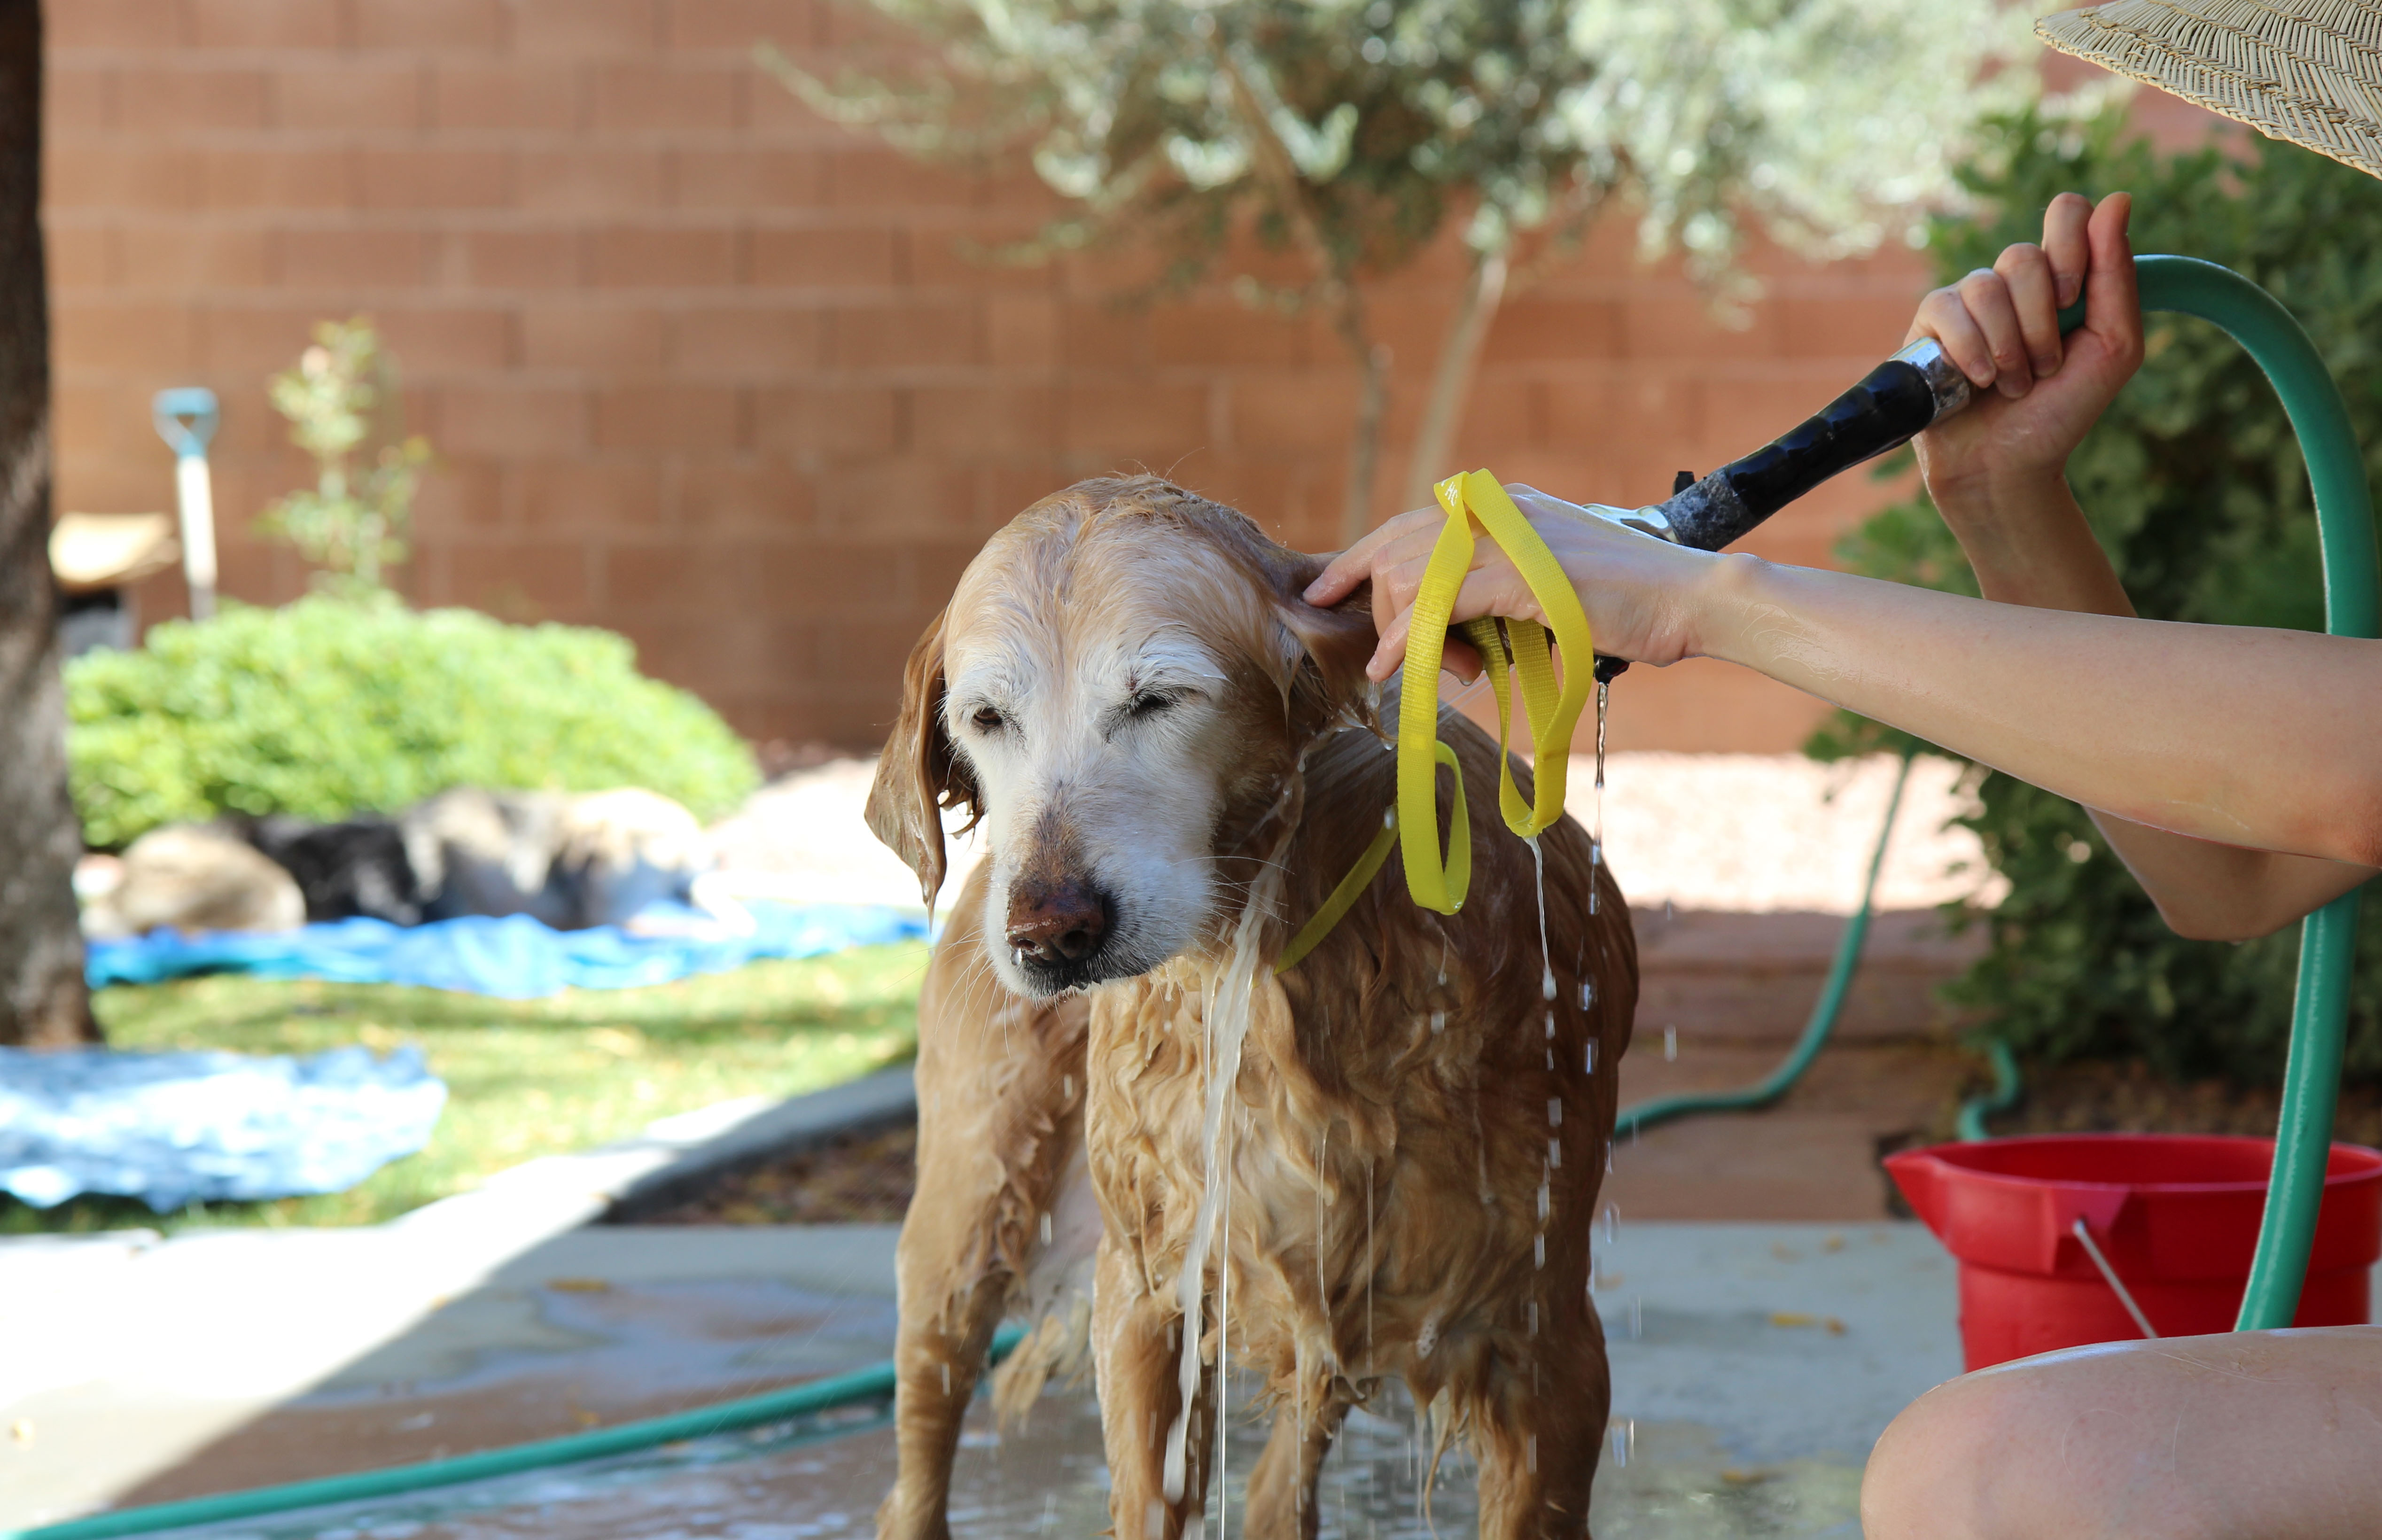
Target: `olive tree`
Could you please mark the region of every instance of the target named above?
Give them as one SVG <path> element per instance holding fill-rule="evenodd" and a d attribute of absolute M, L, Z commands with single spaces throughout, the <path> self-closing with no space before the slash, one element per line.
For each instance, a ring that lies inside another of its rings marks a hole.
<path fill-rule="evenodd" d="M 1250 304 L 1327 316 L 1362 380 L 1343 513 L 1349 538 L 1373 521 L 1393 361 L 1368 317 L 1367 282 L 1399 271 L 1454 226 L 1470 261 L 1430 380 L 1404 495 L 1414 504 L 1446 466 L 1481 346 L 1501 303 L 1575 256 L 1591 224 L 1616 212 L 1634 219 L 1644 256 L 1683 250 L 1691 273 L 1724 295 L 1749 220 L 1790 247 L 1823 257 L 1858 252 L 1907 231 L 1953 190 L 1950 168 L 1982 113 L 2029 92 L 2032 73 L 2006 67 L 2024 42 L 2027 16 L 1995 0 L 1944 0 L 1888 7 L 1850 0 L 860 0 L 925 45 L 878 69 L 817 76 L 764 44 L 760 60 L 815 107 L 924 158 L 979 164 L 1023 156 L 1066 208 L 1019 256 L 1108 243 L 1146 243 L 1161 258 L 1156 295 L 1222 276 Z M 1250 234 L 1273 261 L 1241 264 Z M 1292 282 L 1274 277 L 1285 251 L 1296 257 Z"/>

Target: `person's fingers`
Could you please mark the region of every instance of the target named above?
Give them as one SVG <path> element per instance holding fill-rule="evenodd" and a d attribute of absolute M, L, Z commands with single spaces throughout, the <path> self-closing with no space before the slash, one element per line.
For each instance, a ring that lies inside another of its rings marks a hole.
<path fill-rule="evenodd" d="M 1411 515 L 1401 515 L 1367 532 L 1346 549 L 1332 556 L 1324 569 L 1308 586 L 1302 596 L 1309 604 L 1323 607 L 1337 604 L 1372 573 L 1377 553 L 1381 545 L 1397 537 L 1402 525 Z"/>
<path fill-rule="evenodd" d="M 1369 532 L 1347 549 L 1332 557 L 1325 569 L 1311 581 L 1303 595 L 1308 604 L 1323 607 L 1337 603 L 1374 571 L 1377 555 L 1384 547 L 1423 528 L 1435 529 L 1444 517 L 1436 507 L 1414 510 L 1395 517 Z"/>
<path fill-rule="evenodd" d="M 2043 246 L 2053 274 L 2057 307 L 2063 308 L 2074 303 L 2082 289 L 2091 261 L 2087 231 L 2094 205 L 2080 193 L 2068 192 L 2057 196 L 2045 210 Z"/>
<path fill-rule="evenodd" d="M 2091 251 L 2086 327 L 2124 359 L 2138 359 L 2143 346 L 2143 330 L 2134 260 L 2128 232 L 2131 195 L 2118 191 L 2106 196 L 2093 212 L 2087 231 Z"/>
<path fill-rule="evenodd" d="M 2008 286 L 1991 269 L 1979 269 L 1964 276 L 1956 286 L 1963 305 L 1985 339 L 1994 366 L 1993 383 L 2004 397 L 2014 399 L 2024 396 L 2032 384 L 2032 364 Z"/>
<path fill-rule="evenodd" d="M 1373 584 L 1371 605 L 1376 616 L 1397 614 L 1411 605 L 1437 543 L 1437 529 L 1412 531 L 1376 551 L 1371 570 Z"/>
<path fill-rule="evenodd" d="M 2008 290 L 2034 377 L 2041 379 L 2057 372 L 2062 355 L 2052 264 L 2044 250 L 2030 243 L 2014 243 L 2002 252 L 1994 268 Z"/>
<path fill-rule="evenodd" d="M 1492 615 L 1541 620 L 1541 611 L 1508 556 L 1491 542 L 1476 546 L 1475 562 L 1461 582 L 1447 623 L 1451 625 Z M 1397 595 L 1387 605 L 1394 618 L 1381 629 L 1377 650 L 1368 666 L 1369 676 L 1377 680 L 1386 678 L 1405 662 L 1415 600 L 1430 555 L 1426 548 L 1394 568 L 1376 568 L 1375 591 Z M 1477 672 L 1481 660 L 1461 639 L 1450 633 L 1441 665 L 1468 679 Z"/>
<path fill-rule="evenodd" d="M 1409 605 L 1400 609 L 1387 624 L 1381 626 L 1376 652 L 1368 662 L 1367 676 L 1376 682 L 1385 679 L 1404 663 L 1413 614 Z"/>
<path fill-rule="evenodd" d="M 1966 308 L 1957 289 L 1948 287 L 1932 291 L 1922 302 L 1911 330 L 1912 336 L 1933 336 L 1976 389 L 1991 387 L 1996 373 L 1990 345 Z"/>

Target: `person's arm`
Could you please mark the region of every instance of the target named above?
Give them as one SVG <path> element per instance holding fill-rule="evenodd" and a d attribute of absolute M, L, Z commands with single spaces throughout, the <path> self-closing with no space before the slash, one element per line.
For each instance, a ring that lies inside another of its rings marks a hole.
<path fill-rule="evenodd" d="M 2110 847 L 2129 867 L 2178 935 L 2202 939 L 2242 939 L 2273 932 L 2375 874 L 2364 866 L 2346 866 L 2336 861 L 2227 844 L 2129 820 L 2106 807 L 2086 806 Z M 2130 617 L 2135 612 L 2063 480 L 2043 489 L 2025 503 L 2018 517 L 1963 540 L 1985 598 L 2015 605 Z M 2081 538 L 2067 541 L 2069 561 L 2056 560 L 2061 528 L 2043 528 L 2044 541 L 2038 544 L 2001 538 L 2014 533 L 2020 518 L 2044 526 L 2063 526 Z"/>
<path fill-rule="evenodd" d="M 1830 572 L 1774 566 L 1747 556 L 1714 558 L 1689 584 L 1680 651 L 1737 661 L 1847 708 L 1888 723 L 2170 840 L 2182 860 L 2156 870 L 2188 892 L 2180 902 L 2222 914 L 2226 859 L 2272 851 L 2314 859 L 2321 870 L 2302 869 L 2293 896 L 2301 914 L 2373 875 L 2382 856 L 2382 642 L 2284 630 L 2191 625 L 1981 601 Z M 2262 924 L 2193 926 L 2194 930 L 2253 935 L 2287 922 L 2293 913 L 2258 913 Z"/>
<path fill-rule="evenodd" d="M 2141 346 L 2119 202 L 2095 223 L 2091 321 L 2062 361 L 2056 332 L 2022 325 L 2014 357 L 1983 302 L 1933 317 L 1957 360 L 1998 392 L 1960 420 L 1921 441 L 1921 454 L 1995 603 L 1679 548 L 1621 530 L 1529 488 L 1512 488 L 1585 600 L 1602 651 L 1658 666 L 1689 654 L 1726 657 L 2110 814 L 2124 853 L 2173 923 L 2188 935 L 2261 935 L 2366 879 L 2382 858 L 2382 643 L 2288 632 L 2137 620 L 2055 470 L 2139 360 Z M 1378 612 L 1391 616 L 1371 669 L 1384 678 L 1402 660 L 1411 604 L 1442 519 L 1434 509 L 1394 519 L 1331 563 L 1307 596 L 1330 605 L 1370 578 Z M 1503 552 L 1482 541 L 1458 600 L 1456 619 L 1493 614 L 1544 618 Z M 2051 457 L 2057 491 L 2017 476 L 1965 478 L 1961 471 L 2023 464 L 2012 447 Z"/>
<path fill-rule="evenodd" d="M 2142 360 L 2142 325 L 2126 227 L 2130 199 L 2113 194 L 2096 211 L 2084 198 L 2067 193 L 2046 210 L 2044 244 L 2009 247 L 1995 265 L 1927 296 L 1905 340 L 1930 335 L 1943 343 L 1981 394 L 1974 407 L 1916 441 L 1922 474 L 1938 510 L 1962 546 L 1986 599 L 2032 607 L 2130 617 L 2135 609 L 2064 479 L 2067 457 Z M 2360 866 L 2204 839 L 2127 820 L 2109 809 L 2087 806 L 2097 826 L 2179 935 L 2232 940 L 2271 932 L 2373 874 Z M 2058 336 L 2056 313 L 2090 275 L 2088 324 L 2064 340 Z"/>

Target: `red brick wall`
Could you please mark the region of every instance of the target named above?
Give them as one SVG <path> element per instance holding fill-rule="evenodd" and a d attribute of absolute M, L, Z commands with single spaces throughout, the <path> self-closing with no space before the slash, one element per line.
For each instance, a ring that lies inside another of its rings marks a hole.
<path fill-rule="evenodd" d="M 650 669 L 698 691 L 755 737 L 873 743 L 890 714 L 902 657 L 983 536 L 1031 499 L 1082 474 L 1154 467 L 1245 507 L 1295 544 L 1332 540 L 1354 376 L 1327 333 L 1209 296 L 1136 314 L 1109 304 L 1115 279 L 1087 262 L 1016 271 L 970 262 L 957 247 L 1023 234 L 1048 204 L 1036 187 L 930 173 L 817 119 L 750 64 L 758 38 L 828 67 L 853 23 L 812 0 L 52 0 L 46 202 L 55 319 L 58 507 L 104 512 L 171 507 L 170 458 L 149 427 L 148 397 L 166 385 L 211 385 L 226 407 L 215 460 L 227 594 L 275 602 L 303 586 L 295 558 L 248 533 L 254 511 L 307 475 L 261 391 L 318 319 L 369 312 L 404 364 L 411 422 L 442 455 L 422 500 L 414 599 L 613 627 L 635 639 Z M 1509 306 L 1492 334 L 1459 458 L 1573 495 L 1638 501 L 1772 436 L 1847 385 L 1898 341 L 1922 275 L 1908 252 L 1821 268 L 1765 260 L 1771 292 L 1745 331 L 1723 330 L 1676 275 L 1634 268 L 1618 227 L 1573 270 Z M 1617 689 L 1616 744 L 1695 749 L 1790 747 L 1817 714 L 1811 702 L 1716 665 L 1688 665 Z M 1443 259 L 1374 298 L 1401 369 L 1387 487 L 1394 487 L 1455 270 Z M 1886 494 L 1856 477 L 1777 518 L 1754 547 L 1808 563 Z M 143 593 L 150 617 L 179 611 L 178 579 Z"/>

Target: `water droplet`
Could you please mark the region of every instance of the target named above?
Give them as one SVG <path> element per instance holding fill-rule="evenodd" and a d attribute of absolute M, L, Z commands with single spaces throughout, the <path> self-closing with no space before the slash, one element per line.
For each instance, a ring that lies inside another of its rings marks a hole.
<path fill-rule="evenodd" d="M 1585 1045 L 1584 1061 L 1584 1072 L 1592 1076 L 1596 1071 L 1597 1042 L 1591 1038 Z"/>
<path fill-rule="evenodd" d="M 1538 1469 L 1538 1436 L 1534 1434 L 1528 1436 L 1526 1443 L 1527 1453 L 1526 1461 L 1528 1473 L 1535 1474 Z"/>
<path fill-rule="evenodd" d="M 1666 1062 L 1676 1062 L 1677 1056 L 1677 1030 L 1676 1025 L 1666 1025 L 1664 1030 L 1664 1055 Z"/>
<path fill-rule="evenodd" d="M 1630 1314 L 1630 1335 L 1633 1340 L 1642 1338 L 1642 1295 L 1633 1295 Z"/>
<path fill-rule="evenodd" d="M 1542 968 L 1542 998 L 1552 1002 L 1556 996 L 1557 986 L 1555 977 L 1551 967 Z"/>
<path fill-rule="evenodd" d="M 1603 1246 L 1608 1249 L 1615 1245 L 1617 1235 L 1618 1214 L 1617 1204 L 1608 1202 L 1601 1216 Z"/>
<path fill-rule="evenodd" d="M 1611 1438 L 1615 1467 L 1626 1468 L 1627 1461 L 1627 1438 L 1623 1426 L 1615 1425 L 1611 1430 Z"/>
<path fill-rule="evenodd" d="M 1534 1251 L 1535 1265 L 1541 1269 L 1545 1266 L 1546 1257 L 1545 1236 L 1542 1232 L 1534 1237 Z"/>
<path fill-rule="evenodd" d="M 1533 1337 L 1539 1335 L 1540 1324 L 1540 1313 L 1538 1302 L 1532 1299 L 1528 1305 L 1529 1334 Z"/>
<path fill-rule="evenodd" d="M 1552 1168 L 1560 1169 L 1562 1165 L 1562 1153 L 1560 1140 L 1551 1137 L 1549 1141 L 1549 1150 L 1548 1164 Z"/>
<path fill-rule="evenodd" d="M 946 1363 L 941 1365 L 941 1378 L 942 1391 L 945 1396 L 950 1396 L 952 1389 L 952 1383 L 951 1365 Z"/>
<path fill-rule="evenodd" d="M 1544 1036 L 1551 1041 L 1555 1035 L 1555 1027 L 1554 1015 L 1551 1010 L 1545 1014 L 1544 1022 Z"/>
<path fill-rule="evenodd" d="M 1537 1193 L 1538 1216 L 1542 1224 L 1551 1215 L 1551 1184 L 1543 1179 Z"/>
<path fill-rule="evenodd" d="M 1039 1227 L 1041 1241 L 1046 1245 L 1050 1244 L 1052 1239 L 1053 1231 L 1051 1216 L 1047 1211 L 1040 1216 Z"/>
<path fill-rule="evenodd" d="M 1594 985 L 1592 980 L 1583 979 L 1579 992 L 1579 1006 L 1582 1010 L 1587 1010 L 1592 1007 L 1594 1000 Z"/>
<path fill-rule="evenodd" d="M 1549 1098 L 1548 1106 L 1548 1122 L 1550 1127 L 1560 1127 L 1563 1120 L 1563 1104 L 1560 1097 Z"/>
<path fill-rule="evenodd" d="M 1430 1030 L 1435 1034 L 1443 1033 L 1444 1028 L 1446 1013 L 1443 1008 L 1431 1012 L 1430 1020 Z"/>
<path fill-rule="evenodd" d="M 1589 898 L 1589 912 L 1592 917 L 1598 913 L 1600 884 L 1595 880 L 1601 861 L 1602 838 L 1602 807 L 1605 780 L 1605 773 L 1609 684 L 1599 682 L 1596 698 L 1595 763 L 1591 829 L 1591 883 Z"/>

